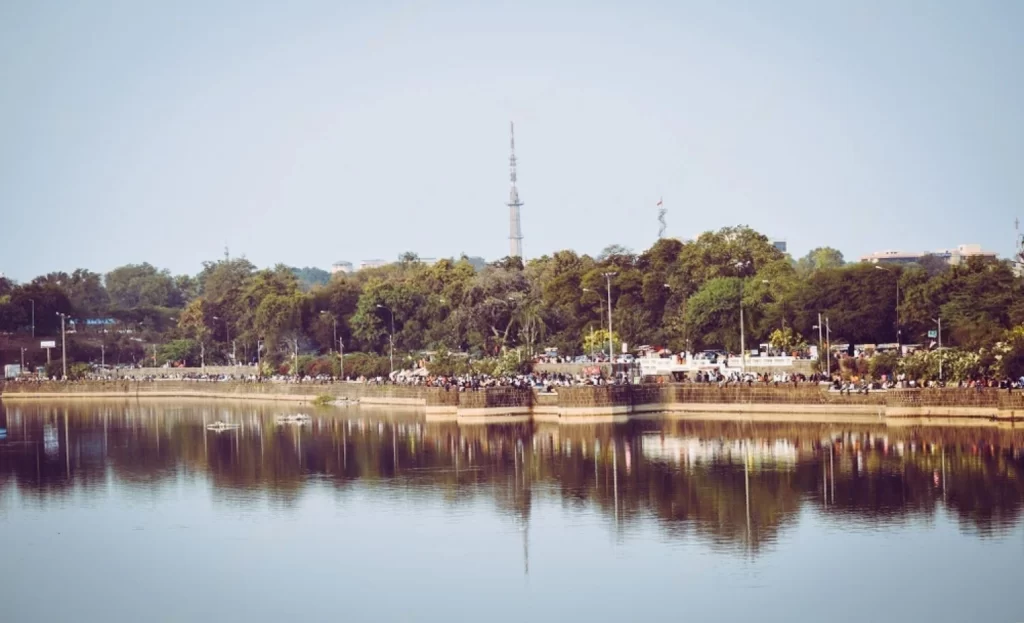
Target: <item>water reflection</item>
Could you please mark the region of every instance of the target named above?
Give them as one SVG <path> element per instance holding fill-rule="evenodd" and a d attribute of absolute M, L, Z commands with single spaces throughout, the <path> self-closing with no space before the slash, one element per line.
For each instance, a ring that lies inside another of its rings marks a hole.
<path fill-rule="evenodd" d="M 627 533 L 636 524 L 653 518 L 670 539 L 694 537 L 715 547 L 757 555 L 810 508 L 838 525 L 878 527 L 932 519 L 941 509 L 957 519 L 960 531 L 984 537 L 1005 533 L 1019 523 L 1024 492 L 1020 431 L 994 428 L 887 428 L 883 426 L 643 420 L 613 425 L 516 424 L 477 426 L 425 422 L 415 415 L 377 411 L 309 411 L 309 423 L 281 423 L 278 417 L 286 407 L 271 405 L 127 403 L 7 404 L 0 413 L 0 426 L 7 434 L 0 442 L 0 513 L 16 489 L 21 504 L 50 505 L 83 491 L 118 488 L 150 493 L 196 480 L 208 482 L 222 503 L 253 506 L 261 493 L 286 509 L 295 506 L 310 487 L 361 488 L 391 495 L 430 496 L 454 507 L 484 500 L 515 521 L 523 533 L 524 565 L 527 570 L 531 510 L 537 498 L 561 500 L 563 507 L 597 509 L 615 534 Z M 218 433 L 206 427 L 215 420 L 239 425 Z"/>

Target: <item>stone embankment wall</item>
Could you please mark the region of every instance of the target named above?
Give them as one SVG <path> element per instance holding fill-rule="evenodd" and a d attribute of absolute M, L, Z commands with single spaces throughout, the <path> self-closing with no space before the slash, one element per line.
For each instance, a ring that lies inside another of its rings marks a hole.
<path fill-rule="evenodd" d="M 904 389 L 864 394 L 841 394 L 810 385 L 750 385 L 654 384 L 634 386 L 594 386 L 562 387 L 552 394 L 507 387 L 464 392 L 439 388 L 353 383 L 268 383 L 182 381 L 94 381 L 75 383 L 10 383 L 0 387 L 6 399 L 80 397 L 192 397 L 275 400 L 310 402 L 323 395 L 370 404 L 425 407 L 428 414 L 468 417 L 511 415 L 542 415 L 563 418 L 598 415 L 622 415 L 663 412 L 684 413 L 748 413 L 803 415 L 854 414 L 900 418 L 953 417 L 1024 419 L 1024 392 L 989 389 Z"/>
<path fill-rule="evenodd" d="M 64 383 L 7 383 L 3 388 L 3 396 L 14 399 L 20 395 L 38 397 L 197 397 L 278 400 L 302 402 L 309 402 L 322 395 L 370 403 L 398 405 L 427 405 L 428 388 L 424 387 L 346 383 L 319 384 L 315 383 L 269 383 L 186 381 L 143 381 L 120 379 L 109 381 L 95 381 Z M 443 398 L 438 394 L 435 399 Z"/>

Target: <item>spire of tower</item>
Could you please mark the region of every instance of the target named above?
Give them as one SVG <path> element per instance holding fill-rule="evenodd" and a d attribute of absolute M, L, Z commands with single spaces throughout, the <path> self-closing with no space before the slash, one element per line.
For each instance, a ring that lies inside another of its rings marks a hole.
<path fill-rule="evenodd" d="M 510 257 L 522 258 L 522 238 L 520 209 L 523 204 L 519 198 L 517 187 L 516 159 L 515 155 L 514 122 L 510 122 L 510 196 L 507 205 L 510 210 Z"/>
<path fill-rule="evenodd" d="M 664 237 L 667 228 L 666 219 L 665 219 L 667 211 L 663 204 L 663 199 L 659 197 L 659 201 L 657 202 L 659 227 L 658 238 L 660 239 Z"/>

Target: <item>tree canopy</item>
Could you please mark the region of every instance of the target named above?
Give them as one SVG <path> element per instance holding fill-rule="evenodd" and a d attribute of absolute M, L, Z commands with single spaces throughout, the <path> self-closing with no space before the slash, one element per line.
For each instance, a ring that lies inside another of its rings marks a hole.
<path fill-rule="evenodd" d="M 225 361 L 231 352 L 241 361 L 255 361 L 259 342 L 264 358 L 280 360 L 301 353 L 338 351 L 386 354 L 393 342 L 396 351 L 447 350 L 492 355 L 517 347 L 533 354 L 550 345 L 565 354 L 582 354 L 591 346 L 589 335 L 605 336 L 610 322 L 616 339 L 633 346 L 651 344 L 675 350 L 717 348 L 738 352 L 741 302 L 748 348 L 768 341 L 785 350 L 817 339 L 819 315 L 828 317 L 833 341 L 864 343 L 894 342 L 923 343 L 941 316 L 945 344 L 974 349 L 991 348 L 1024 321 L 1022 282 L 1008 262 L 976 257 L 952 267 L 933 257 L 909 266 L 844 263 L 841 252 L 828 247 L 816 248 L 796 262 L 776 249 L 764 235 L 740 225 L 706 232 L 689 242 L 663 238 L 641 252 L 610 244 L 596 257 L 565 250 L 526 261 L 507 257 L 483 266 L 474 257 L 425 262 L 410 251 L 394 264 L 330 276 L 323 270 L 282 265 L 261 270 L 242 257 L 207 262 L 197 275 L 175 275 L 146 263 L 121 266 L 103 276 L 84 269 L 45 275 L 21 285 L 0 278 L 0 332 L 28 332 L 34 305 L 37 332 L 51 335 L 59 326 L 58 311 L 79 319 L 110 317 L 131 334 L 105 338 L 111 349 L 139 349 L 140 342 L 157 345 L 177 341 L 164 355 L 192 357 L 193 347 L 203 350 L 208 362 Z"/>

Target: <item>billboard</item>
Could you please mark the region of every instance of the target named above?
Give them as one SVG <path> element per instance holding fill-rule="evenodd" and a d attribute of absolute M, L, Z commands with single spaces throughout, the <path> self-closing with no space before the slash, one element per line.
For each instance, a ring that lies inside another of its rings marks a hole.
<path fill-rule="evenodd" d="M 56 348 L 56 342 L 52 340 L 50 341 L 41 341 L 40 343 L 40 347 L 44 349 L 55 348 Z"/>

